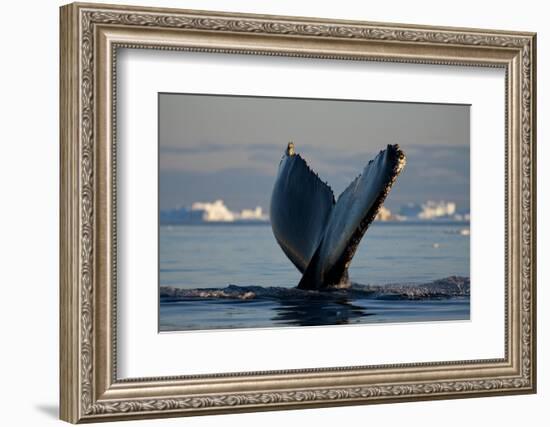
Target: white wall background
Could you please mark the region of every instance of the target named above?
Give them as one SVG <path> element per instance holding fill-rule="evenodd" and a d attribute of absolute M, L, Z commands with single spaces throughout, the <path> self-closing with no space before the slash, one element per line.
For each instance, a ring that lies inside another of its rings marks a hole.
<path fill-rule="evenodd" d="M 58 7 L 61 3 L 56 0 L 10 2 L 2 5 L 0 87 L 0 271 L 0 308 L 2 349 L 0 353 L 0 396 L 2 425 L 43 426 L 61 424 L 57 419 L 58 389 L 58 123 Z M 489 423 L 500 426 L 524 425 L 535 426 L 546 425 L 550 400 L 550 378 L 547 367 L 550 351 L 550 339 L 548 335 L 550 294 L 546 288 L 550 271 L 545 259 L 550 256 L 550 243 L 543 236 L 549 236 L 550 194 L 544 190 L 550 180 L 550 170 L 541 166 L 550 161 L 550 151 L 545 142 L 549 131 L 544 118 L 550 116 L 550 102 L 546 77 L 550 74 L 550 35 L 544 3 L 533 0 L 484 2 L 465 0 L 459 2 L 417 1 L 359 2 L 351 0 L 328 1 L 282 0 L 267 2 L 239 0 L 193 0 L 171 1 L 133 0 L 133 4 L 187 8 L 379 21 L 534 31 L 538 32 L 538 141 L 538 189 L 538 243 L 539 257 L 538 286 L 539 318 L 538 323 L 539 391 L 537 395 L 500 397 L 370 406 L 275 412 L 131 422 L 123 425 L 166 425 L 209 426 L 230 425 L 249 426 L 302 425 L 331 426 L 345 423 L 394 426 L 403 423 L 412 426 L 468 426 Z"/>

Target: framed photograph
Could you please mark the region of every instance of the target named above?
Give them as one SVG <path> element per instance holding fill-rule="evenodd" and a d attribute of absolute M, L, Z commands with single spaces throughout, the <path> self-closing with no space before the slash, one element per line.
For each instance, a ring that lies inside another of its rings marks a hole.
<path fill-rule="evenodd" d="M 535 130 L 536 37 L 533 33 L 437 27 L 75 3 L 61 8 L 61 53 L 60 114 L 61 155 L 60 418 L 73 423 L 85 422 L 528 393 L 536 392 L 536 233 Z"/>

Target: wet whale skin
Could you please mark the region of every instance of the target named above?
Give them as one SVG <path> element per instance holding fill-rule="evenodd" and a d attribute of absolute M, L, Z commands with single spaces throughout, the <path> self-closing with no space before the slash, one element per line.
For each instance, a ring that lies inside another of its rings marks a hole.
<path fill-rule="evenodd" d="M 405 155 L 398 145 L 389 145 L 367 164 L 361 173 L 335 201 L 331 188 L 313 172 L 302 157 L 294 152 L 294 145 L 290 143 L 280 163 L 272 193 L 270 215 L 273 233 L 282 250 L 303 275 L 298 285 L 300 289 L 321 290 L 333 287 L 349 287 L 348 268 L 359 243 L 384 201 L 397 177 L 405 165 L 406 160 Z"/>

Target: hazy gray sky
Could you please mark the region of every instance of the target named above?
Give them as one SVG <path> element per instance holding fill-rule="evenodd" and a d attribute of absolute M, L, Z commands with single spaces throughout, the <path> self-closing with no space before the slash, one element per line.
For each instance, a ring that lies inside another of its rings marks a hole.
<path fill-rule="evenodd" d="M 395 209 L 405 202 L 441 199 L 455 201 L 463 208 L 469 208 L 469 106 L 462 105 L 326 100 L 175 94 L 159 94 L 160 205 L 162 209 L 222 198 L 230 208 L 235 210 L 258 205 L 268 208 L 273 181 L 281 157 L 288 141 L 293 140 L 297 150 L 320 177 L 331 185 L 337 197 L 375 154 L 389 144 L 399 143 L 408 157 L 407 166 L 387 199 L 386 206 Z"/>

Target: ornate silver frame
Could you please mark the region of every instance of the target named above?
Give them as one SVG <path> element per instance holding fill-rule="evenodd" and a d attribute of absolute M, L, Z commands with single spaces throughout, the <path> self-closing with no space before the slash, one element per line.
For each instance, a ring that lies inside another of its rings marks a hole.
<path fill-rule="evenodd" d="M 302 18 L 88 4 L 73 4 L 61 7 L 60 136 L 61 140 L 60 297 L 60 418 L 73 423 L 82 422 L 206 414 L 482 396 L 536 392 L 536 288 L 535 81 L 536 37 L 533 33 L 433 27 Z M 116 379 L 116 350 L 116 160 L 115 151 L 116 53 L 118 47 L 163 49 L 358 60 L 500 67 L 506 70 L 506 188 L 505 355 L 504 359 L 241 373 L 168 378 Z"/>

